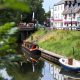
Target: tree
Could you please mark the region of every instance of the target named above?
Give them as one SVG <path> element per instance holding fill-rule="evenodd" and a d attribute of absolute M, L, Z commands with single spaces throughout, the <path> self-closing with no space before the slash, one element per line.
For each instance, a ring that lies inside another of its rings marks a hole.
<path fill-rule="evenodd" d="M 21 16 L 22 12 L 29 12 L 30 9 L 29 8 L 27 4 L 26 2 L 26 4 L 23 2 L 19 0 L 1 0 L 0 3 L 0 25 L 5 24 L 7 22 L 14 22 L 19 23 L 21 19 Z"/>
<path fill-rule="evenodd" d="M 4 55 L 8 53 L 12 53 L 16 52 L 16 48 L 17 48 L 16 42 L 17 38 L 14 37 L 16 36 L 10 36 L 10 34 L 9 34 L 11 29 L 16 25 L 12 22 L 13 23 L 7 23 L 4 25 L 0 27 L 0 37 L 1 35 L 0 40 L 0 55 Z M 1 45 L 1 40 L 3 43 Z M 14 32 L 14 34 L 15 34 L 15 33 Z"/>
<path fill-rule="evenodd" d="M 49 11 L 46 13 L 45 14 L 46 19 L 49 18 L 50 18 L 50 11 Z"/>
<path fill-rule="evenodd" d="M 35 13 L 35 19 L 36 19 L 40 22 L 38 23 L 42 23 L 44 21 L 45 17 L 44 15 L 45 13 L 44 9 L 42 7 L 43 0 L 34 0 L 36 1 L 32 1 L 34 2 L 33 5 L 32 11 Z"/>
<path fill-rule="evenodd" d="M 41 23 L 44 21 L 45 17 L 44 13 L 45 14 L 44 8 L 43 10 L 42 6 L 43 0 L 26 0 L 25 3 L 29 3 L 28 4 L 30 7 L 30 13 L 25 14 L 27 13 L 23 13 L 23 21 L 30 22 L 31 22 L 33 13 L 34 11 L 34 18 L 36 19 Z M 24 17 L 24 15 L 25 15 L 25 16 Z"/>
<path fill-rule="evenodd" d="M 36 19 L 40 22 L 39 23 L 43 24 L 43 23 L 45 19 L 46 18 L 44 14 L 45 14 L 45 13 L 44 9 L 40 8 L 38 8 L 35 14 L 36 16 L 35 15 Z"/>
<path fill-rule="evenodd" d="M 41 23 L 44 21 L 45 17 L 44 15 L 45 13 L 44 9 L 42 7 L 43 0 L 1 0 L 0 3 L 1 3 L 0 6 L 0 15 L 1 19 L 0 17 L 0 23 L 1 25 L 5 23 L 5 22 L 9 22 L 13 21 L 17 23 L 19 23 L 21 20 L 21 14 L 22 16 L 22 21 L 24 22 L 28 22 L 26 23 L 31 22 L 32 18 L 33 12 L 35 13 L 35 19 L 36 19 Z"/>
<path fill-rule="evenodd" d="M 16 53 L 17 46 L 16 41 L 17 39 L 15 35 L 10 35 L 10 33 L 9 33 L 11 29 L 15 27 L 17 25 L 15 25 L 15 21 L 16 21 L 14 17 L 16 15 L 11 13 L 14 13 L 12 12 L 16 13 L 18 11 L 25 11 L 26 12 L 27 11 L 28 13 L 28 6 L 25 6 L 27 5 L 23 3 L 18 0 L 2 0 L 0 1 L 1 5 L 0 3 L 0 8 L 1 10 L 0 11 L 2 11 L 4 12 L 0 14 L 1 16 L 0 17 L 4 17 L 4 18 L 0 18 L 1 19 L 2 19 L 2 23 L 6 23 L 4 25 L 0 26 L 0 55 L 5 55 L 11 53 Z M 13 20 L 14 22 L 12 22 Z"/>

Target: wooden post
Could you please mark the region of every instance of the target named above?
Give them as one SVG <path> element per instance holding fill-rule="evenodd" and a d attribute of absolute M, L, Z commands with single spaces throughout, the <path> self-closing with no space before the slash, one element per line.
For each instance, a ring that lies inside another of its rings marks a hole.
<path fill-rule="evenodd" d="M 74 54 L 74 46 L 73 48 L 73 56 Z"/>
<path fill-rule="evenodd" d="M 68 58 L 68 63 L 69 65 L 73 65 L 73 58 Z"/>
<path fill-rule="evenodd" d="M 31 36 L 31 41 L 33 41 L 33 36 Z"/>

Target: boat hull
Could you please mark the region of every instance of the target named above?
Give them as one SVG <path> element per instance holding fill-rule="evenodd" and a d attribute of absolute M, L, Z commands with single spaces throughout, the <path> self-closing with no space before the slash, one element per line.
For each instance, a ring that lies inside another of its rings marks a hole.
<path fill-rule="evenodd" d="M 65 64 L 61 61 L 63 60 L 59 60 L 60 63 L 63 69 L 70 71 L 80 72 L 80 67 L 76 67 L 70 66 L 67 64 Z"/>
<path fill-rule="evenodd" d="M 66 66 L 62 64 L 61 65 L 65 70 L 72 71 L 80 72 L 80 68 L 74 68 Z"/>
<path fill-rule="evenodd" d="M 22 51 L 26 52 L 25 53 L 24 56 L 25 56 L 29 59 L 27 60 L 34 61 L 38 61 L 41 56 L 41 51 L 39 50 L 39 46 L 37 44 L 30 42 L 24 42 L 22 46 Z"/>
<path fill-rule="evenodd" d="M 24 56 L 26 56 L 27 60 L 32 62 L 33 59 L 34 62 L 38 61 L 41 56 L 41 51 L 37 49 L 38 50 L 33 50 L 31 51 L 28 49 L 24 47 L 22 47 L 22 51 L 24 52 Z"/>
<path fill-rule="evenodd" d="M 30 51 L 30 57 L 36 60 L 38 60 L 41 56 L 41 51 L 39 50 L 32 50 L 34 51 Z"/>

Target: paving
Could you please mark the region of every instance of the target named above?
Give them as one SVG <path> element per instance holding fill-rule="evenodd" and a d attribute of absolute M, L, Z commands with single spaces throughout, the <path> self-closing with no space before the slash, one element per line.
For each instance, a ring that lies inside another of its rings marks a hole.
<path fill-rule="evenodd" d="M 49 50 L 45 50 L 41 48 L 39 48 L 43 53 L 47 54 L 60 58 L 64 57 L 60 55 L 53 52 L 47 51 Z"/>

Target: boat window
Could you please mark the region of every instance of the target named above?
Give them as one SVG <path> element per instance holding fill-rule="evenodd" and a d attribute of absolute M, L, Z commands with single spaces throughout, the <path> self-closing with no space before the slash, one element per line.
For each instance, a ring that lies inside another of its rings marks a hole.
<path fill-rule="evenodd" d="M 63 63 L 65 60 L 62 59 Z"/>

